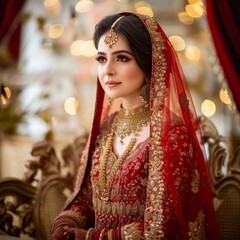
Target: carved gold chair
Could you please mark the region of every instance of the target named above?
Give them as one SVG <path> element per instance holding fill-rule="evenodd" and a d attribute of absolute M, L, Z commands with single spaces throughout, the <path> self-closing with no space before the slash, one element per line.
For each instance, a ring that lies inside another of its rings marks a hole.
<path fill-rule="evenodd" d="M 217 218 L 223 238 L 225 240 L 240 240 L 240 145 L 233 154 L 232 147 L 230 139 L 219 135 L 218 131 L 215 126 L 208 118 L 201 116 L 199 119 L 202 132 L 208 156 L 208 162 L 212 181 L 212 185 L 214 200 L 214 204 Z"/>
<path fill-rule="evenodd" d="M 87 136 L 80 136 L 71 144 L 64 148 L 61 152 L 61 158 L 58 158 L 55 149 L 49 142 L 45 141 L 39 142 L 34 145 L 31 153 L 34 158 L 33 160 L 28 160 L 26 164 L 27 171 L 22 179 L 12 178 L 8 178 L 0 179 L 0 236 L 4 234 L 18 237 L 21 239 L 30 239 L 45 240 L 49 239 L 49 231 L 50 225 L 53 220 L 61 210 L 66 199 L 71 190 L 76 173 L 76 171 L 79 157 Z"/>

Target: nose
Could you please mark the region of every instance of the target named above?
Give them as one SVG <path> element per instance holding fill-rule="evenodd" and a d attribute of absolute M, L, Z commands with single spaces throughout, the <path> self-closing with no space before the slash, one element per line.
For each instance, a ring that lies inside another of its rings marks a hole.
<path fill-rule="evenodd" d="M 105 65 L 104 67 L 104 71 L 105 75 L 111 76 L 115 74 L 115 72 L 114 65 L 112 61 L 108 60 Z"/>

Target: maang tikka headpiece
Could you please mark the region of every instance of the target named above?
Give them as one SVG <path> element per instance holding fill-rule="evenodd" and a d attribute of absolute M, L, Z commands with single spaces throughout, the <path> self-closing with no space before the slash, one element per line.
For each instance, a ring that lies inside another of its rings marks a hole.
<path fill-rule="evenodd" d="M 119 20 L 125 16 L 122 16 L 120 17 L 114 21 L 114 22 L 111 27 L 109 32 L 107 33 L 104 41 L 108 46 L 109 48 L 113 48 L 111 47 L 117 42 L 118 38 L 117 34 L 114 30 L 114 27 Z"/>

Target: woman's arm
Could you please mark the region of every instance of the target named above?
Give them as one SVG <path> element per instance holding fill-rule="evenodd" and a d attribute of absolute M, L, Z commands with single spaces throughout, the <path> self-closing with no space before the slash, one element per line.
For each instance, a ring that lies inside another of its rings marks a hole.
<path fill-rule="evenodd" d="M 81 190 L 71 203 L 68 206 L 65 210 L 58 215 L 51 225 L 50 232 L 51 237 L 52 235 L 52 239 L 65 239 L 65 236 L 63 236 L 63 232 L 66 232 L 69 228 L 87 229 L 93 226 L 94 224 L 94 213 L 92 203 L 92 189 L 90 180 L 90 176 L 88 173 L 87 176 L 84 180 Z"/>

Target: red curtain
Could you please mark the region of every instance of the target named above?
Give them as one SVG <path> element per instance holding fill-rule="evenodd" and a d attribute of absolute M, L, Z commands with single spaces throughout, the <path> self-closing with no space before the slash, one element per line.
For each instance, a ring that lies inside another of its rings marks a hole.
<path fill-rule="evenodd" d="M 0 7 L 1 11 L 0 18 L 0 46 L 6 44 L 9 53 L 11 57 L 11 59 L 15 60 L 18 59 L 19 53 L 20 41 L 21 21 L 21 17 L 19 14 L 25 2 L 25 0 L 0 0 Z"/>
<path fill-rule="evenodd" d="M 240 110 L 240 22 L 238 21 L 240 13 L 240 0 L 206 0 L 206 5 L 207 19 L 212 36 L 213 41 L 216 49 L 216 53 L 218 57 L 226 78 L 228 82 L 229 88 L 231 89 L 236 106 L 239 112 Z"/>

